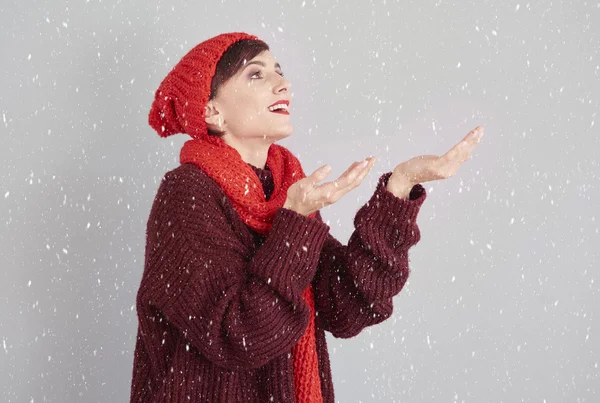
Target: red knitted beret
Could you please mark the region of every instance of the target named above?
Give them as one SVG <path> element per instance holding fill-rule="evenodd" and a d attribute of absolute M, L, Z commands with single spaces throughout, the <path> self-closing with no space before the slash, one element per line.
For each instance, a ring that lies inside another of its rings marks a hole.
<path fill-rule="evenodd" d="M 155 97 L 149 115 L 149 124 L 162 138 L 179 133 L 185 133 L 196 139 L 205 138 L 208 134 L 205 119 L 205 107 L 209 99 L 212 79 L 215 73 L 217 63 L 228 48 L 238 41 L 246 39 L 260 39 L 255 36 L 241 32 L 220 34 L 197 45 L 184 56 L 163 80 L 155 93 Z"/>

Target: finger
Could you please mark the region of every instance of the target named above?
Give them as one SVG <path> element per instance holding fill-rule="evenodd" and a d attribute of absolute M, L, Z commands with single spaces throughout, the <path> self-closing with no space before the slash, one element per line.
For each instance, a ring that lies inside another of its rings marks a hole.
<path fill-rule="evenodd" d="M 463 141 L 455 147 L 445 155 L 439 159 L 440 165 L 440 171 L 443 177 L 450 176 L 454 175 L 463 163 L 471 158 L 471 154 L 477 143 L 472 141 Z"/>
<path fill-rule="evenodd" d="M 351 183 L 351 179 L 355 177 L 358 169 L 361 169 L 361 162 L 356 162 L 351 165 L 347 171 L 334 181 L 325 183 L 314 187 L 311 191 L 311 197 L 315 200 L 329 200 L 330 204 L 336 201 L 340 198 L 334 196 L 341 192 L 342 194 L 350 190 L 349 186 Z"/>
<path fill-rule="evenodd" d="M 477 126 L 464 137 L 462 141 L 468 141 L 472 139 L 475 140 L 481 137 L 484 133 L 484 127 L 482 126 Z"/>
<path fill-rule="evenodd" d="M 322 181 L 331 171 L 331 166 L 327 164 L 327 165 L 321 167 L 314 171 L 311 175 L 306 178 L 311 185 L 312 186 L 313 186 L 317 183 Z"/>
<path fill-rule="evenodd" d="M 358 186 L 370 171 L 371 169 L 374 165 L 376 161 L 376 157 L 369 157 L 368 159 L 369 161 L 367 165 L 360 173 L 358 177 L 355 181 L 355 186 Z"/>
<path fill-rule="evenodd" d="M 337 179 L 333 182 L 336 187 L 340 186 L 340 180 L 345 177 L 346 177 L 351 174 L 353 170 L 363 162 L 364 161 L 357 161 L 353 163 L 352 163 L 348 169 Z"/>
<path fill-rule="evenodd" d="M 362 181 L 370 171 L 376 161 L 376 157 L 371 157 L 367 159 L 368 161 L 367 166 L 363 168 L 359 167 L 362 169 L 354 179 L 346 184 L 346 186 L 339 186 L 333 190 L 334 193 L 330 196 L 332 203 L 338 200 L 347 193 L 353 189 L 359 186 Z M 323 186 L 326 192 L 330 190 L 329 184 L 325 184 L 321 186 Z"/>
<path fill-rule="evenodd" d="M 480 140 L 484 133 L 484 130 L 482 126 L 479 126 L 473 130 L 466 135 L 465 138 L 458 143 L 452 148 L 459 148 L 464 145 L 476 145 Z"/>
<path fill-rule="evenodd" d="M 463 161 L 467 159 L 472 151 L 478 143 L 483 135 L 483 127 L 479 126 L 468 134 L 462 141 L 458 143 L 447 152 L 443 157 L 446 161 L 457 161 L 455 160 Z"/>
<path fill-rule="evenodd" d="M 342 174 L 333 182 L 334 186 L 338 187 L 343 186 L 344 182 L 344 179 L 352 175 L 356 170 L 360 170 L 360 166 L 365 162 L 363 161 L 355 161 L 350 165 L 346 171 Z"/>
<path fill-rule="evenodd" d="M 374 157 L 370 157 L 362 161 L 358 162 L 351 165 L 352 166 L 333 183 L 338 188 L 344 189 L 345 188 L 352 185 L 364 170 L 369 169 L 369 165 L 371 166 L 374 161 Z"/>

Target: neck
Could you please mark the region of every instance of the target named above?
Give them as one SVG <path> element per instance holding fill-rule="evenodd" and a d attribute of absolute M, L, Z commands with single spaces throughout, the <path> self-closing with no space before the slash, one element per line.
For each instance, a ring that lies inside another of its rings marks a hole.
<path fill-rule="evenodd" d="M 240 155 L 243 161 L 258 168 L 265 169 L 266 162 L 268 155 L 269 148 L 272 142 L 266 144 L 264 139 L 260 139 L 259 141 L 254 141 L 247 139 L 241 141 L 223 138 L 227 144 L 236 149 Z"/>

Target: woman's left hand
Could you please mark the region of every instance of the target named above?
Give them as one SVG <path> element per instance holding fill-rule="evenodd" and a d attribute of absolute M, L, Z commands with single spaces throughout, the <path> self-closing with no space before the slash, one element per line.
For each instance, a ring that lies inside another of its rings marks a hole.
<path fill-rule="evenodd" d="M 424 182 L 448 178 L 454 175 L 458 169 L 470 156 L 473 150 L 484 134 L 484 130 L 482 126 L 478 126 L 465 137 L 462 141 L 458 143 L 445 154 L 441 156 L 429 155 L 424 155 L 413 158 L 396 166 L 392 174 L 388 180 L 387 189 L 398 197 L 406 198 L 414 185 Z"/>

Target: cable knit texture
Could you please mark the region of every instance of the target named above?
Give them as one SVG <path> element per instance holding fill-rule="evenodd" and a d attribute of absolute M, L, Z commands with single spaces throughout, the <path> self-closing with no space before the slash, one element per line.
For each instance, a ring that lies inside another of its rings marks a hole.
<path fill-rule="evenodd" d="M 219 145 L 203 140 L 191 140 L 185 143 L 181 153 L 181 163 L 191 163 L 197 166 L 217 183 L 231 201 L 237 213 L 248 226 L 265 236 L 272 228 L 272 221 L 276 211 L 284 205 L 289 185 L 305 177 L 299 161 L 284 147 L 274 144 L 269 147 L 267 164 L 272 174 L 273 190 L 269 200 L 267 201 L 260 179 L 250 165 L 243 161 L 236 150 L 217 138 Z M 303 290 L 302 296 L 309 309 L 309 321 L 304 334 L 292 349 L 296 401 L 301 402 L 322 403 L 317 353 L 315 329 L 315 315 L 313 291 L 310 284 Z M 316 213 L 308 216 L 314 218 Z"/>
<path fill-rule="evenodd" d="M 184 143 L 180 155 L 180 163 L 193 163 L 198 166 L 214 180 L 224 191 L 227 196 L 232 200 L 234 207 L 245 223 L 261 234 L 266 235 L 272 227 L 272 219 L 277 210 L 285 204 L 288 188 L 294 183 L 306 176 L 297 158 L 285 147 L 275 144 L 270 144 L 266 163 L 273 175 L 274 191 L 270 199 L 266 201 L 261 183 L 251 166 L 242 160 L 241 156 L 236 149 L 226 144 L 221 138 L 213 136 L 210 141 L 198 140 L 190 140 Z M 310 217 L 316 217 L 314 212 Z"/>
<path fill-rule="evenodd" d="M 218 35 L 196 46 L 181 59 L 159 86 L 149 116 L 149 123 L 162 138 L 177 133 L 187 133 L 195 139 L 186 142 L 180 153 L 181 163 L 192 163 L 199 167 L 220 186 L 232 201 L 235 209 L 245 223 L 265 236 L 271 228 L 274 214 L 285 203 L 288 187 L 305 176 L 299 161 L 285 148 L 274 144 L 270 147 L 267 161 L 272 170 L 275 186 L 271 201 L 267 201 L 257 176 L 234 148 L 229 146 L 219 137 L 208 135 L 205 119 L 205 106 L 210 97 L 211 83 L 218 61 L 231 45 L 240 40 L 247 39 L 259 39 L 255 36 L 238 32 Z M 292 349 L 296 399 L 301 402 L 322 402 L 314 326 L 315 315 L 313 293 L 309 284 L 302 294 L 310 313 L 308 326 L 303 336 Z"/>
<path fill-rule="evenodd" d="M 289 186 L 306 176 L 299 162 L 285 147 L 274 144 L 268 149 L 267 170 L 254 167 L 244 162 L 238 152 L 218 137 L 208 135 L 204 113 L 217 63 L 229 46 L 240 40 L 259 38 L 243 33 L 228 33 L 209 39 L 188 52 L 160 84 L 149 114 L 149 123 L 162 138 L 177 133 L 188 133 L 193 139 L 184 144 L 180 156 L 181 166 L 165 175 L 153 204 L 147 227 L 145 265 L 136 303 L 139 321 L 131 389 L 131 402 L 291 402 L 310 403 L 333 402 L 330 367 L 324 332 L 328 329 L 335 337 L 352 337 L 365 327 L 384 321 L 392 312 L 392 297 L 400 292 L 408 274 L 407 249 L 419 240 L 415 218 L 426 195 L 421 185 L 414 186 L 409 200 L 399 200 L 384 188 L 389 174 L 383 176 L 374 197 L 355 217 L 355 231 L 348 246 L 344 246 L 331 237 L 318 212 L 306 217 L 283 208 Z"/>
<path fill-rule="evenodd" d="M 334 394 L 325 331 L 339 338 L 353 337 L 366 327 L 382 322 L 393 313 L 392 297 L 400 292 L 409 275 L 408 250 L 421 239 L 415 217 L 427 195 L 421 184 L 413 187 L 408 201 L 398 198 L 384 188 L 391 172 L 381 175 L 372 198 L 355 214 L 353 232 L 347 245 L 343 245 L 329 234 L 329 226 L 323 222 L 319 212 L 313 219 L 280 207 L 273 217 L 271 230 L 265 235 L 256 231 L 239 216 L 231 200 L 214 180 L 195 164 L 185 163 L 166 174 L 160 185 L 148 220 L 145 265 L 136 301 L 139 324 L 135 349 L 131 395 L 131 402 L 312 402 L 321 397 L 324 403 L 334 403 Z M 294 376 L 301 366 L 312 364 L 293 361 L 292 350 L 306 334 L 315 334 L 320 396 L 304 396 Z M 266 200 L 272 195 L 275 188 L 272 171 L 249 166 L 260 180 Z M 311 323 L 312 309 L 309 300 L 314 303 L 315 321 Z"/>

